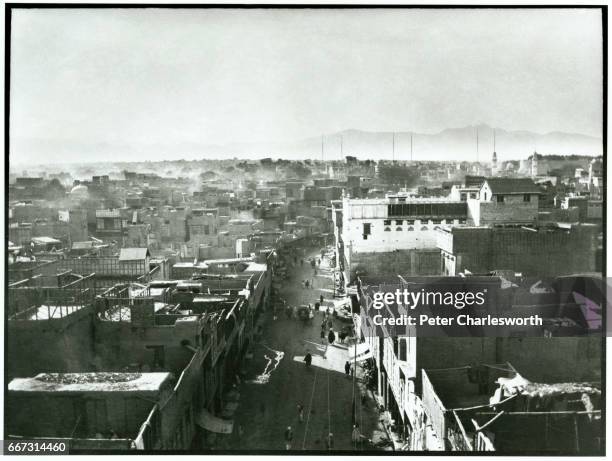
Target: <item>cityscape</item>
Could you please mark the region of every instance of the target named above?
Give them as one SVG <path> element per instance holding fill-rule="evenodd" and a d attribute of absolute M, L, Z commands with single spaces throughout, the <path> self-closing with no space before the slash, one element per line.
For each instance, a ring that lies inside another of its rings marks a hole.
<path fill-rule="evenodd" d="M 24 39 L 24 24 L 68 19 L 53 8 L 36 12 L 13 9 L 16 82 L 6 194 L 5 396 L 4 435 L 5 443 L 27 441 L 62 443 L 70 453 L 328 454 L 418 452 L 518 455 L 601 455 L 605 453 L 605 314 L 605 150 L 600 135 L 525 128 L 510 124 L 458 123 L 437 131 L 374 126 L 370 131 L 342 127 L 307 136 L 294 132 L 276 144 L 207 138 L 199 144 L 180 138 L 187 150 L 166 150 L 184 125 L 149 131 L 154 147 L 124 148 L 115 139 L 132 120 L 117 109 L 118 123 L 103 116 L 107 108 L 74 110 L 75 99 L 36 104 L 40 74 L 31 77 L 21 59 L 27 46 L 44 47 Z M 514 318 L 537 315 L 539 324 L 489 330 L 407 329 L 371 322 L 375 312 L 392 312 L 381 293 L 399 293 L 389 304 L 401 313 L 409 313 L 408 294 L 447 291 L 458 311 Z M 93 36 L 107 44 L 104 23 L 126 25 L 114 17 L 115 9 L 82 10 L 100 23 Z M 69 54 L 57 53 L 78 75 L 74 89 L 58 83 L 57 95 L 80 90 L 87 73 Z M 220 28 L 251 13 L 229 9 L 210 10 Z M 305 24 L 325 18 L 342 23 L 337 9 L 305 13 Z M 465 290 L 477 290 L 481 311 L 464 310 Z M 47 103 L 65 123 L 34 117 Z M 75 123 L 66 152 L 56 148 L 61 132 Z M 99 129 L 110 132 L 108 143 L 94 143 L 81 150 Z M 59 71 L 42 78 L 43 85 L 74 78 Z M 176 23 L 199 29 L 202 11 Z M 177 13 L 162 10 L 144 18 L 147 26 L 157 19 Z M 153 56 L 160 76 L 173 66 Z M 147 31 L 132 24 L 125 26 L 142 40 Z M 58 32 L 48 48 L 57 51 L 63 33 Z M 273 10 L 250 22 L 262 20 L 278 20 Z M 133 55 L 134 70 L 147 57 Z M 179 98 L 181 89 L 173 88 L 168 100 Z M 176 43 L 177 63 L 186 51 Z M 299 19 L 299 9 L 282 13 Z M 152 117 L 143 106 L 138 117 Z"/>

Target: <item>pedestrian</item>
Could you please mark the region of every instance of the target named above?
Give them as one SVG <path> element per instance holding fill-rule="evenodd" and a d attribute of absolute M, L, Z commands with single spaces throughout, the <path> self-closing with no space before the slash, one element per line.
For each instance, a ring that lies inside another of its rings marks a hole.
<path fill-rule="evenodd" d="M 320 268 L 321 263 L 321 259 L 318 259 L 317 262 L 317 263 Z"/>
<path fill-rule="evenodd" d="M 353 443 L 355 444 L 361 441 L 361 435 L 358 424 L 354 424 L 356 425 L 353 425 L 353 429 L 351 438 Z"/>
<path fill-rule="evenodd" d="M 308 289 L 309 287 L 309 285 L 310 283 L 308 279 L 305 281 L 305 288 Z"/>
<path fill-rule="evenodd" d="M 328 450 L 329 450 L 333 449 L 334 445 L 334 440 L 333 433 L 330 432 L 327 437 L 326 440 L 326 445 Z"/>
<path fill-rule="evenodd" d="M 320 294 L 320 304 L 323 305 L 324 299 L 324 298 L 323 294 Z"/>
<path fill-rule="evenodd" d="M 319 302 L 315 302 L 315 311 L 319 311 L 320 305 L 320 303 Z"/>
<path fill-rule="evenodd" d="M 351 367 L 351 365 L 349 361 L 346 361 L 344 367 L 346 376 L 348 377 L 350 373 Z"/>
<path fill-rule="evenodd" d="M 285 432 L 285 442 L 286 450 L 291 450 L 293 437 L 293 431 L 291 427 L 292 426 L 287 426 L 287 428 Z"/>
<path fill-rule="evenodd" d="M 297 405 L 298 415 L 299 422 L 303 422 L 304 420 L 304 409 L 303 405 L 299 404 Z"/>
<path fill-rule="evenodd" d="M 314 279 L 311 279 L 310 284 L 311 288 L 314 289 Z"/>
<path fill-rule="evenodd" d="M 333 329 L 332 317 L 328 317 L 327 322 L 327 328 L 331 330 Z"/>
<path fill-rule="evenodd" d="M 300 266 L 303 267 L 304 261 L 303 259 L 300 259 Z"/>
<path fill-rule="evenodd" d="M 326 331 L 323 327 L 321 330 L 321 343 L 324 344 L 326 335 Z"/>
<path fill-rule="evenodd" d="M 328 336 L 328 340 L 330 345 L 335 341 L 335 335 L 333 329 L 330 329 L 329 332 Z"/>
<path fill-rule="evenodd" d="M 308 352 L 305 356 L 303 361 L 305 362 L 307 367 L 311 367 L 310 366 L 312 362 L 312 357 L 310 353 Z"/>

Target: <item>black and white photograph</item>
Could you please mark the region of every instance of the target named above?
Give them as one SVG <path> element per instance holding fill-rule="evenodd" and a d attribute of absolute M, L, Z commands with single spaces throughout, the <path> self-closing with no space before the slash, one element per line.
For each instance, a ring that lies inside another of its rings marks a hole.
<path fill-rule="evenodd" d="M 606 293 L 607 5 L 533 5 L 195 4 L 5 3 L 4 322 L 3 455 L 426 455 L 606 456 Z"/>

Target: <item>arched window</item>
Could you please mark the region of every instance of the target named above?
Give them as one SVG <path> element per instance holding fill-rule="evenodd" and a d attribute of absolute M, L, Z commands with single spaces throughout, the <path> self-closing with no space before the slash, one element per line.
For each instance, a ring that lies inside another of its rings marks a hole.
<path fill-rule="evenodd" d="M 396 230 L 397 231 L 401 232 L 403 230 L 402 227 L 397 227 Z"/>
<path fill-rule="evenodd" d="M 421 231 L 425 231 L 429 229 L 428 228 L 427 226 L 423 226 L 421 229 Z"/>
<path fill-rule="evenodd" d="M 385 227 L 384 230 L 385 232 L 389 232 L 391 231 L 390 227 Z"/>
<path fill-rule="evenodd" d="M 407 231 L 414 231 L 414 230 L 413 226 L 409 226 L 407 229 Z"/>

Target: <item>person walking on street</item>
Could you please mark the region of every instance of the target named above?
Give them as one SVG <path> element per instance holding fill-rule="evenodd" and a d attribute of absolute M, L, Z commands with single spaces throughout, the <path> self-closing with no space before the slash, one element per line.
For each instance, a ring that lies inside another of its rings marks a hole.
<path fill-rule="evenodd" d="M 287 426 L 287 428 L 284 435 L 285 441 L 286 450 L 291 450 L 293 437 L 293 431 L 291 427 L 292 426 Z"/>
<path fill-rule="evenodd" d="M 334 445 L 334 440 L 333 433 L 330 432 L 327 437 L 326 440 L 326 446 L 328 450 L 329 450 L 333 449 Z"/>
<path fill-rule="evenodd" d="M 351 365 L 349 361 L 346 361 L 344 367 L 346 376 L 348 377 L 350 373 L 351 369 Z"/>
<path fill-rule="evenodd" d="M 324 297 L 322 293 L 320 296 L 320 304 L 323 305 L 324 299 Z"/>
<path fill-rule="evenodd" d="M 305 362 L 307 367 L 311 367 L 310 366 L 312 362 L 312 357 L 310 353 L 308 352 L 305 356 L 303 361 Z"/>
<path fill-rule="evenodd" d="M 322 328 L 321 331 L 321 335 L 320 333 L 321 339 L 321 343 L 324 344 L 326 335 L 326 331 L 325 328 Z"/>
<path fill-rule="evenodd" d="M 335 339 L 335 335 L 333 329 L 330 329 L 329 332 L 328 337 L 328 341 L 330 345 L 334 343 Z"/>
<path fill-rule="evenodd" d="M 356 425 L 353 425 L 353 429 L 351 438 L 354 445 L 356 448 L 356 444 L 360 442 L 362 437 L 359 429 L 359 425 L 358 424 L 354 424 Z"/>
<path fill-rule="evenodd" d="M 298 414 L 298 418 L 300 423 L 304 421 L 304 409 L 303 405 L 299 404 L 297 406 Z"/>

